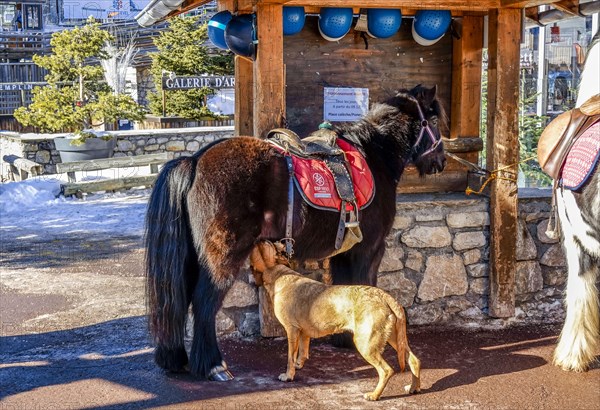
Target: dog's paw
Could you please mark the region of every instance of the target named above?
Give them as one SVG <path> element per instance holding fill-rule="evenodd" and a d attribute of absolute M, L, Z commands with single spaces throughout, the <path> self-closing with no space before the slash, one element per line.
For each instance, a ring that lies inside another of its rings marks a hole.
<path fill-rule="evenodd" d="M 304 362 L 302 361 L 297 361 L 295 364 L 295 369 L 299 369 L 298 370 L 303 368 L 304 366 Z"/>
<path fill-rule="evenodd" d="M 404 388 L 405 392 L 408 394 L 415 394 L 420 392 L 420 388 L 416 387 L 411 384 L 412 385 L 406 385 Z"/>
<path fill-rule="evenodd" d="M 377 401 L 379 398 L 379 396 L 372 392 L 370 393 L 366 393 L 364 394 L 364 398 L 369 401 Z"/>
<path fill-rule="evenodd" d="M 293 377 L 290 377 L 287 373 L 283 373 L 279 375 L 279 380 L 284 382 L 288 382 L 293 381 Z"/>

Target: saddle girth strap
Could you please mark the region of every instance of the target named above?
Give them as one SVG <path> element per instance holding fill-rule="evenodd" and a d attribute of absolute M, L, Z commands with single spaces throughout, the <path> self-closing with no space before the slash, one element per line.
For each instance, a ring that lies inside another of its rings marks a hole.
<path fill-rule="evenodd" d="M 294 188 L 293 177 L 294 179 L 293 162 L 291 156 L 287 155 L 285 157 L 288 170 L 289 177 L 288 192 L 288 206 L 286 219 L 285 238 L 282 240 L 285 244 L 287 256 L 289 260 L 293 255 L 293 237 L 292 239 L 293 231 L 293 219 L 294 197 Z"/>
<path fill-rule="evenodd" d="M 358 207 L 356 201 L 352 179 L 346 165 L 345 158 L 341 157 L 329 157 L 324 159 L 324 163 L 331 172 L 334 178 L 336 190 L 342 201 L 340 212 L 340 217 L 335 242 L 335 249 L 339 250 L 342 246 L 346 230 L 351 226 L 358 226 Z M 348 211 L 346 206 L 350 204 L 352 208 Z M 346 221 L 348 212 L 350 220 Z"/>

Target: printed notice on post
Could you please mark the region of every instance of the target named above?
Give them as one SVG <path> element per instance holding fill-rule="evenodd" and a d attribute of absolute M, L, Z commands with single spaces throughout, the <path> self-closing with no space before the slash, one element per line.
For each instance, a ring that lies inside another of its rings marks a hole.
<path fill-rule="evenodd" d="M 354 121 L 358 120 L 368 111 L 369 97 L 369 88 L 326 87 L 324 87 L 324 120 L 333 122 L 338 121 Z"/>

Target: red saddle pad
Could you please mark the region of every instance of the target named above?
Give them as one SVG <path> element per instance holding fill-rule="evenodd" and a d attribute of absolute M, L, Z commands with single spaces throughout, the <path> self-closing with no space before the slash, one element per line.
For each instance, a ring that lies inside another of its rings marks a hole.
<path fill-rule="evenodd" d="M 317 208 L 335 211 L 340 211 L 342 202 L 336 190 L 333 176 L 323 161 L 292 156 L 295 176 L 295 182 L 306 202 Z M 335 143 L 345 152 L 345 156 L 350 168 L 354 191 L 359 209 L 366 207 L 371 201 L 374 195 L 374 182 L 372 174 L 365 159 L 356 147 L 346 141 L 339 139 Z M 352 207 L 348 205 L 346 209 L 351 211 Z"/>

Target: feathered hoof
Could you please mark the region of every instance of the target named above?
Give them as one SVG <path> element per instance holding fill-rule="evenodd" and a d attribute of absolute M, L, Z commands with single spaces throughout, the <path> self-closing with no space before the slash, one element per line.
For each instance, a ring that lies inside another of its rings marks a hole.
<path fill-rule="evenodd" d="M 226 382 L 234 379 L 233 374 L 228 370 L 225 362 L 223 361 L 221 364 L 212 368 L 207 378 L 211 381 Z"/>

